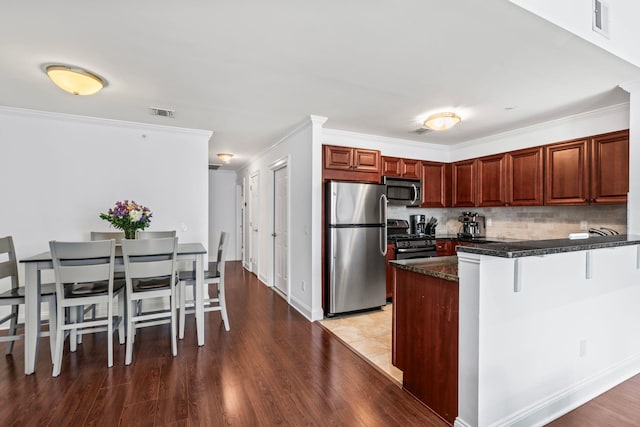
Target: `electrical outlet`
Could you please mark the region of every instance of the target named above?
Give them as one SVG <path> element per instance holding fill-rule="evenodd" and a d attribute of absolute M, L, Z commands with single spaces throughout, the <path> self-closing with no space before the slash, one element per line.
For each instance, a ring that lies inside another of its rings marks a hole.
<path fill-rule="evenodd" d="M 305 291 L 305 281 L 303 281 L 305 280 L 301 281 L 301 287 L 302 291 Z"/>
<path fill-rule="evenodd" d="M 488 227 L 492 226 L 492 220 L 491 218 L 487 218 L 486 221 L 486 226 Z"/>
<path fill-rule="evenodd" d="M 586 221 L 580 221 L 580 230 L 587 230 L 588 228 L 588 222 Z"/>
<path fill-rule="evenodd" d="M 580 339 L 580 357 L 586 357 L 587 353 L 587 341 L 586 339 L 582 339 L 581 341 Z"/>

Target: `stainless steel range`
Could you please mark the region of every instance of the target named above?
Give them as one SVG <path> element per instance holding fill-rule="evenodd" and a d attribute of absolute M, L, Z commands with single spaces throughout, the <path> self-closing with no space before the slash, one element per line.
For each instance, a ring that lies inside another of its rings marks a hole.
<path fill-rule="evenodd" d="M 418 258 L 433 257 L 437 256 L 436 249 L 435 236 L 428 234 L 408 234 L 409 224 L 406 220 L 396 219 L 387 219 L 387 242 L 394 244 L 395 254 L 395 259 L 397 260 Z"/>

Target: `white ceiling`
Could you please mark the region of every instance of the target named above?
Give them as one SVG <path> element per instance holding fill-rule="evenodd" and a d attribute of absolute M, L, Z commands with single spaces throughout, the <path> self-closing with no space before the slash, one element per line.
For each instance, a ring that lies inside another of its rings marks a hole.
<path fill-rule="evenodd" d="M 331 0 L 310 2 L 298 0 L 122 1 L 96 2 L 84 0 L 34 1 L 4 1 L 0 7 L 1 105 L 155 124 L 211 130 L 210 160 L 217 164 L 217 152 L 237 153 L 231 167 L 239 167 L 311 114 L 328 117 L 325 127 L 419 141 L 451 145 L 564 116 L 629 101 L 627 94 L 616 85 L 639 78 L 640 69 L 504 0 L 427 1 Z M 86 97 L 68 95 L 53 85 L 42 71 L 42 65 L 54 62 L 84 67 L 105 77 L 109 85 L 97 95 Z M 453 109 L 462 116 L 463 122 L 451 131 L 421 135 L 411 133 L 430 112 Z M 148 106 L 175 109 L 175 119 L 150 116 Z"/>

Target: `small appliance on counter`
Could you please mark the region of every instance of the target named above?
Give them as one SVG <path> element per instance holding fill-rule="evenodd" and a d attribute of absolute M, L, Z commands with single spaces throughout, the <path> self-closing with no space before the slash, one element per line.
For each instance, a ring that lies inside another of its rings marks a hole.
<path fill-rule="evenodd" d="M 431 236 L 435 236 L 435 230 L 437 223 L 437 219 L 434 217 L 430 217 L 428 221 L 425 214 L 415 214 L 410 216 L 410 233 L 413 234 L 421 235 L 425 234 Z"/>
<path fill-rule="evenodd" d="M 482 239 L 486 237 L 485 224 L 485 217 L 471 212 L 463 212 L 458 218 L 461 224 L 458 234 L 459 239 L 473 240 L 474 239 Z"/>

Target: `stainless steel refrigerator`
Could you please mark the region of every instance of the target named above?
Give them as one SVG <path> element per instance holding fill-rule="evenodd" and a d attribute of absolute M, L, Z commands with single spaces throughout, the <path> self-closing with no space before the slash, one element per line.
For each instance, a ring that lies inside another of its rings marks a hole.
<path fill-rule="evenodd" d="M 325 277 L 326 287 L 328 291 L 326 309 L 328 317 L 341 313 L 384 306 L 386 302 L 386 204 L 385 185 L 328 181 L 326 185 L 326 247 L 327 251 Z"/>

